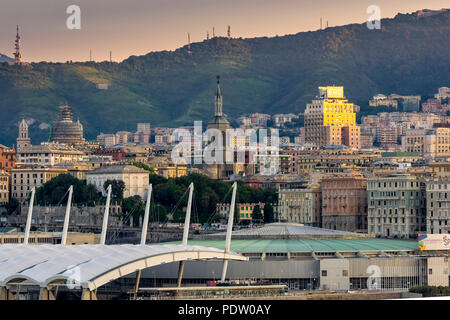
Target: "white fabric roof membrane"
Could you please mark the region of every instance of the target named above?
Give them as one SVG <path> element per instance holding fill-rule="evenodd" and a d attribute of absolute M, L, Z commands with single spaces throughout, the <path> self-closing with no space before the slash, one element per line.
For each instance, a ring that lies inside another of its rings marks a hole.
<path fill-rule="evenodd" d="M 53 283 L 64 283 L 93 290 L 111 281 L 130 273 L 156 265 L 178 261 L 212 259 L 249 260 L 245 257 L 234 253 L 226 253 L 222 250 L 210 247 L 186 245 L 134 245 L 130 244 L 116 245 L 93 245 L 89 244 L 81 245 L 19 245 L 8 244 L 0 246 L 0 287 L 8 284 L 21 282 L 34 284 L 43 287 Z"/>

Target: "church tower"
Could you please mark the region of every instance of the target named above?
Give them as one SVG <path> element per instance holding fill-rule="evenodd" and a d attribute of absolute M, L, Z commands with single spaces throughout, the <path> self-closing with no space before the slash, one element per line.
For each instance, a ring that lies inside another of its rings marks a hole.
<path fill-rule="evenodd" d="M 230 124 L 226 118 L 223 114 L 222 109 L 222 99 L 220 83 L 220 76 L 217 76 L 217 86 L 215 98 L 215 112 L 213 117 L 208 124 L 208 129 L 213 128 L 217 129 L 221 131 L 225 134 L 226 130 L 230 128 Z"/>
<path fill-rule="evenodd" d="M 19 126 L 19 134 L 17 140 L 17 151 L 19 152 L 31 146 L 31 141 L 28 135 L 28 126 L 25 120 L 23 118 Z"/>
<path fill-rule="evenodd" d="M 223 179 L 233 174 L 233 164 L 226 164 L 226 160 L 229 155 L 230 150 L 227 146 L 226 135 L 227 130 L 230 129 L 230 125 L 227 119 L 223 114 L 222 105 L 222 97 L 220 83 L 220 76 L 217 76 L 217 85 L 215 99 L 215 106 L 214 115 L 208 124 L 207 129 L 215 129 L 219 130 L 222 134 L 222 150 L 223 158 L 216 164 L 208 165 L 207 170 L 209 177 L 215 179 Z M 209 141 L 212 142 L 213 140 Z"/>

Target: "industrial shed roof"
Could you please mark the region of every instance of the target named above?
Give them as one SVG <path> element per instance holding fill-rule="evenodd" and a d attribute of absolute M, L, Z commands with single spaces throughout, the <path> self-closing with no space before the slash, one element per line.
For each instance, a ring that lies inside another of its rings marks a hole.
<path fill-rule="evenodd" d="M 375 239 L 370 239 L 275 239 L 271 240 L 257 239 L 231 240 L 231 251 L 242 253 L 269 252 L 344 252 L 367 251 L 413 251 L 417 249 L 417 241 L 382 239 Z M 192 240 L 187 243 L 190 245 L 199 245 L 223 249 L 225 244 L 223 240 Z"/>
<path fill-rule="evenodd" d="M 370 237 L 366 234 L 360 234 L 351 232 L 307 226 L 302 224 L 288 223 L 270 223 L 272 224 L 267 224 L 260 227 L 249 228 L 233 231 L 232 235 L 232 239 L 300 239 L 323 238 L 365 238 Z M 225 239 L 225 232 L 210 234 L 199 237 L 199 239 L 211 240 L 220 239 Z"/>

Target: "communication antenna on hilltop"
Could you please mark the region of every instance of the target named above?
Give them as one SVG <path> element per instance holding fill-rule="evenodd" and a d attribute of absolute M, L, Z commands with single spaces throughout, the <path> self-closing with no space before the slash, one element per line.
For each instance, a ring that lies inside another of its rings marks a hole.
<path fill-rule="evenodd" d="M 112 64 L 112 51 L 110 50 L 109 54 L 110 52 L 110 61 Z"/>
<path fill-rule="evenodd" d="M 320 19 L 320 29 L 322 29 L 322 16 Z"/>
<path fill-rule="evenodd" d="M 209 40 L 209 31 L 207 31 L 206 41 L 207 40 Z"/>
<path fill-rule="evenodd" d="M 228 27 L 227 34 L 228 38 L 231 38 L 231 27 L 229 24 Z"/>
<path fill-rule="evenodd" d="M 213 32 L 212 37 L 215 38 L 215 29 L 213 26 Z"/>
<path fill-rule="evenodd" d="M 326 27 L 327 29 L 329 25 L 328 24 L 328 19 L 326 23 Z"/>
<path fill-rule="evenodd" d="M 90 48 L 90 52 L 89 61 L 92 61 L 92 51 Z"/>
<path fill-rule="evenodd" d="M 15 64 L 20 64 L 21 62 L 22 54 L 21 56 L 20 47 L 21 45 L 19 31 L 19 27 L 17 24 L 17 30 L 15 44 L 15 53 L 14 51 Z"/>
<path fill-rule="evenodd" d="M 192 54 L 191 49 L 190 35 L 188 32 L 188 53 L 190 56 L 191 52 Z"/>

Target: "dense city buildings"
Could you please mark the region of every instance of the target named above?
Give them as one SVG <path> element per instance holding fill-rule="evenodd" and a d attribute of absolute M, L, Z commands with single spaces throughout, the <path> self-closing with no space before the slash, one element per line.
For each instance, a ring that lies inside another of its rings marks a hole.
<path fill-rule="evenodd" d="M 47 143 L 39 145 L 32 145 L 28 147 L 23 149 L 17 153 L 17 163 L 29 165 L 44 165 L 51 166 L 56 165 L 61 163 L 81 161 L 85 154 L 83 152 L 73 148 L 72 146 L 64 144 L 50 143 Z"/>
<path fill-rule="evenodd" d="M 419 112 L 421 96 L 404 96 L 397 94 L 391 94 L 387 96 L 383 94 L 376 94 L 369 102 L 369 106 L 374 107 L 378 107 L 382 106 L 385 107 L 389 107 L 397 109 L 400 107 L 401 111 L 406 112 Z"/>
<path fill-rule="evenodd" d="M 356 172 L 337 174 L 324 177 L 321 184 L 322 194 L 322 226 L 327 229 L 351 231 L 354 232 L 367 232 L 367 196 L 366 185 L 367 181 L 364 176 Z"/>
<path fill-rule="evenodd" d="M 115 134 L 115 140 L 116 144 L 121 145 L 123 145 L 133 141 L 133 135 L 131 132 L 127 131 L 120 131 Z"/>
<path fill-rule="evenodd" d="M 95 150 L 94 154 L 100 156 L 111 156 L 112 160 L 117 161 L 122 161 L 122 160 L 126 155 L 125 151 L 121 148 L 113 147 L 109 148 L 108 148 L 97 150 Z"/>
<path fill-rule="evenodd" d="M 344 96 L 343 87 L 319 87 L 319 96 L 311 103 L 307 105 L 304 115 L 305 133 L 305 142 L 309 143 L 313 143 L 319 146 L 334 145 L 343 144 L 357 149 L 360 148 L 360 129 L 356 124 L 356 115 L 353 110 L 353 104 L 349 102 Z M 346 131 L 342 133 L 343 128 Z"/>
<path fill-rule="evenodd" d="M 174 140 L 172 135 L 169 131 L 169 133 L 162 134 L 158 134 L 154 136 L 155 138 L 155 144 L 160 145 L 169 145 L 173 144 Z"/>
<path fill-rule="evenodd" d="M 383 112 L 362 117 L 361 127 L 357 126 L 354 105 L 345 98 L 342 87 L 319 87 L 319 96 L 307 106 L 304 114 L 278 114 L 272 115 L 256 113 L 240 117 L 241 129 L 278 127 L 284 134 L 278 139 L 279 146 L 258 150 L 249 150 L 250 136 L 233 136 L 229 142 L 231 147 L 245 149 L 244 163 L 237 163 L 236 151 L 223 147 L 223 160 L 229 153 L 235 164 L 212 164 L 174 163 L 170 157 L 175 144 L 183 138 L 174 133 L 175 128 L 151 127 L 149 123 L 138 123 L 136 132 L 122 130 L 112 134 L 98 134 L 96 143 L 84 141 L 81 125 L 73 121 L 71 106 L 61 106 L 56 141 L 33 145 L 29 137 L 29 123 L 23 118 L 19 125 L 16 149 L 0 145 L 0 171 L 3 179 L 0 188 L 0 201 L 9 201 L 12 197 L 26 203 L 32 188 L 41 186 L 54 177 L 66 173 L 95 186 L 105 195 L 104 184 L 106 180 L 122 180 L 126 186 L 124 197 L 136 195 L 145 197 L 149 179 L 149 171 L 136 167 L 144 164 L 153 173 L 168 179 L 183 177 L 193 173 L 206 175 L 210 178 L 228 181 L 239 180 L 253 188 L 277 190 L 278 200 L 274 205 L 275 219 L 281 222 L 298 223 L 310 226 L 364 233 L 382 237 L 415 238 L 424 230 L 442 233 L 449 233 L 444 209 L 438 214 L 432 208 L 446 208 L 439 195 L 429 195 L 429 188 L 440 188 L 432 183 L 444 179 L 450 171 L 450 117 L 436 110 L 435 106 L 446 104 L 445 89 L 440 90 L 440 99 L 426 101 L 422 106 L 431 113 L 403 112 Z M 218 82 L 214 104 L 214 115 L 206 128 L 219 130 L 224 140 L 226 130 L 232 127 L 223 112 L 221 88 Z M 403 106 L 408 97 L 393 95 L 388 96 L 378 95 L 374 97 L 378 106 Z M 264 203 L 250 203 L 237 210 L 239 223 L 252 220 L 256 204 L 263 210 Z M 418 181 L 413 201 L 409 197 L 410 190 L 403 186 L 404 181 Z M 266 145 L 274 144 L 272 136 L 261 139 Z M 190 159 L 203 156 L 192 149 Z M 392 190 L 383 190 L 385 182 L 393 185 Z M 194 136 L 191 140 L 191 147 L 199 143 Z M 193 134 L 193 126 L 181 127 Z M 304 127 L 294 128 L 304 118 Z M 201 140 L 200 145 L 204 148 L 209 142 Z M 427 197 L 422 189 L 427 185 Z M 223 213 L 229 209 L 223 204 Z M 406 218 L 401 217 L 403 210 Z"/>
<path fill-rule="evenodd" d="M 271 120 L 271 115 L 267 114 L 258 113 L 254 113 L 250 115 L 250 120 L 252 125 L 258 127 L 266 127 L 269 120 Z"/>
<path fill-rule="evenodd" d="M 440 100 L 441 101 L 445 100 L 450 98 L 450 88 L 446 87 L 442 87 L 438 89 L 438 93 L 434 96 L 435 98 Z"/>
<path fill-rule="evenodd" d="M 385 126 L 377 127 L 376 130 L 375 141 L 380 147 L 384 148 L 388 148 L 388 147 L 393 145 L 397 145 L 401 132 L 399 127 L 394 125 L 388 125 L 390 126 Z"/>
<path fill-rule="evenodd" d="M 434 129 L 408 129 L 402 137 L 402 151 L 411 152 L 416 152 L 425 157 L 430 157 L 434 158 L 441 157 L 450 157 L 450 125 L 441 126 L 436 124 Z"/>
<path fill-rule="evenodd" d="M 187 164 L 175 163 L 167 156 L 155 156 L 148 160 L 147 163 L 150 167 L 154 169 L 155 173 L 166 178 L 176 178 L 188 175 L 188 168 Z"/>
<path fill-rule="evenodd" d="M 416 11 L 381 20 L 376 3 L 368 8 L 354 6 L 359 15 L 374 13 L 365 24 L 333 27 L 342 12 L 351 17 L 342 0 L 329 11 L 322 4 L 298 1 L 301 11 L 320 24 L 320 30 L 283 36 L 242 39 L 249 27 L 233 20 L 241 36 L 217 24 L 199 43 L 197 27 L 190 25 L 186 45 L 171 51 L 122 58 L 129 50 L 139 53 L 136 31 L 122 30 L 135 44 L 130 48 L 117 36 L 109 51 L 109 60 L 105 60 L 104 41 L 94 47 L 73 49 L 64 60 L 57 57 L 41 31 L 41 47 L 52 53 L 44 62 L 23 62 L 21 36 L 17 25 L 5 52 L 13 52 L 13 59 L 0 53 L 0 201 L 0 300 L 178 300 L 186 299 L 297 300 L 400 299 L 450 295 L 450 90 L 448 80 L 450 9 Z M 224 304 L 221 315 L 277 315 L 271 303 Z M 163 309 L 165 315 L 208 317 L 221 310 L 184 303 L 179 307 Z M 145 26 L 145 0 L 137 10 L 129 0 L 124 5 L 107 11 L 109 17 L 117 17 L 117 9 L 126 19 L 128 7 L 140 14 L 120 27 Z M 101 39 L 88 33 L 96 29 L 108 39 L 117 27 L 95 26 L 95 10 L 83 7 L 83 15 L 92 17 L 79 36 Z M 214 15 L 195 4 L 189 6 L 198 21 L 228 15 L 223 0 Z M 67 9 L 67 29 L 80 29 L 80 7 L 72 4 Z M 172 17 L 156 17 L 168 24 L 178 17 L 176 10 L 189 7 L 158 1 Z M 14 10 L 1 19 L 2 27 L 21 15 L 20 20 L 27 21 L 26 10 Z M 279 0 L 264 18 L 283 18 Z M 212 72 L 222 72 L 226 81 L 209 82 Z M 247 6 L 243 2 L 231 9 L 244 17 Z M 89 51 L 89 61 L 79 62 L 77 51 Z M 321 8 L 323 17 L 307 10 L 308 5 Z M 161 34 L 164 25 L 146 17 Z M 46 25 L 56 16 L 61 28 L 62 10 L 59 15 L 48 15 Z M 389 14 L 388 4 L 382 4 L 383 15 Z M 420 307 L 398 309 L 405 314 Z M 16 316 L 27 310 L 15 307 Z M 57 31 L 51 45 L 58 45 Z M 1 12 L 14 7 L 13 0 Z M 392 313 L 378 308 L 384 317 Z M 295 314 L 304 313 L 299 303 Z M 253 5 L 252 15 L 261 8 Z M 337 317 L 339 309 L 329 309 Z M 346 308 L 347 316 L 355 309 Z"/>
<path fill-rule="evenodd" d="M 97 136 L 97 142 L 99 143 L 106 148 L 116 145 L 116 135 L 114 134 L 107 134 L 101 133 L 101 134 Z"/>
<path fill-rule="evenodd" d="M 405 238 L 417 238 L 417 235 L 426 231 L 426 206 L 425 183 L 422 177 L 409 174 L 392 174 L 394 175 L 378 176 L 368 178 L 367 183 L 368 205 L 368 217 L 369 233 L 378 236 Z"/>
<path fill-rule="evenodd" d="M 420 108 L 420 106 L 421 96 L 404 96 L 402 97 L 398 97 L 403 100 L 402 101 L 401 103 L 403 112 L 419 112 Z"/>
<path fill-rule="evenodd" d="M 422 112 L 427 113 L 434 113 L 446 115 L 448 113 L 446 112 L 450 110 L 450 105 L 448 104 L 442 103 L 441 100 L 437 99 L 428 99 L 427 101 L 422 104 Z"/>
<path fill-rule="evenodd" d="M 369 101 L 369 106 L 374 107 L 378 107 L 382 106 L 387 107 L 391 107 L 397 109 L 398 107 L 398 101 L 386 96 L 382 94 L 377 94 L 379 95 L 375 95 L 372 100 Z"/>
<path fill-rule="evenodd" d="M 277 127 L 281 127 L 283 125 L 287 123 L 291 123 L 294 119 L 298 119 L 298 115 L 292 114 L 294 113 L 291 113 L 287 114 L 276 114 L 272 116 L 272 121 L 273 121 L 275 126 Z"/>

